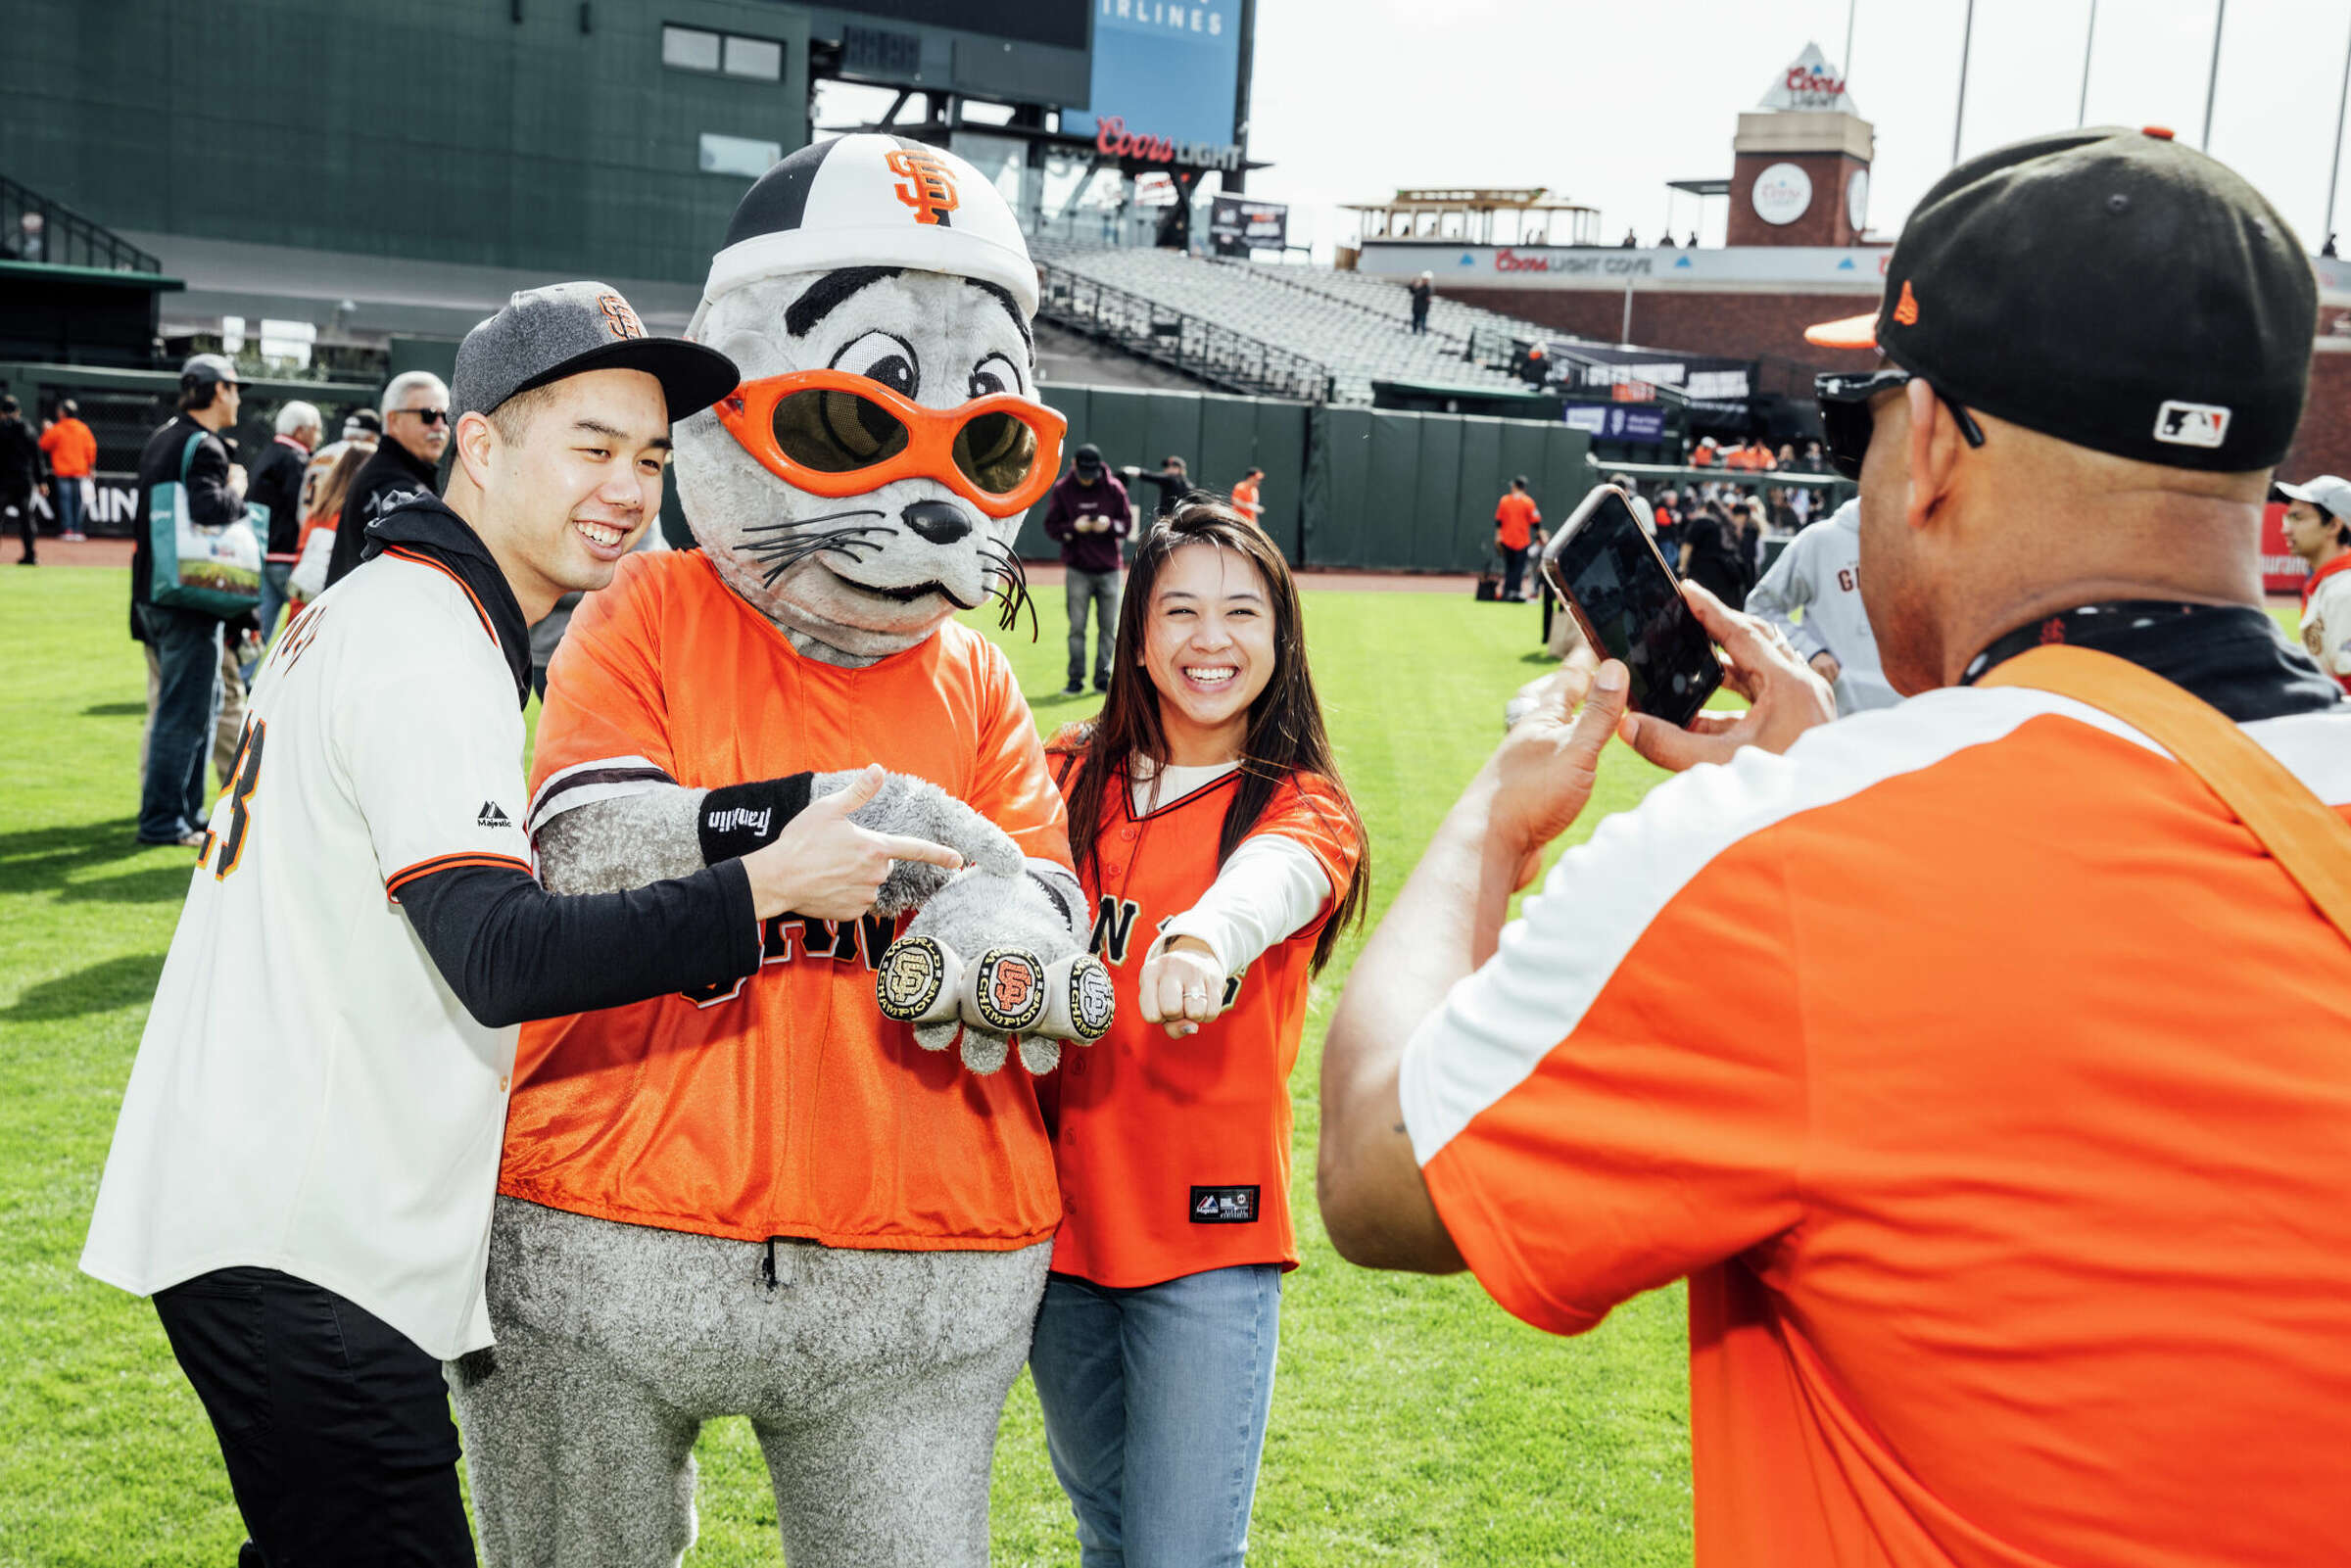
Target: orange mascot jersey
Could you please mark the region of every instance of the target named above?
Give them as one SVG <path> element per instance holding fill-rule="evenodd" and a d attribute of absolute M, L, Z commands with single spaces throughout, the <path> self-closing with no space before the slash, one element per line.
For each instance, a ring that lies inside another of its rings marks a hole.
<path fill-rule="evenodd" d="M 1052 1270 L 1114 1288 L 1144 1286 L 1223 1266 L 1299 1262 L 1288 1199 L 1292 1117 L 1288 1080 L 1296 1060 L 1309 997 L 1311 957 L 1332 900 L 1308 927 L 1266 951 L 1227 985 L 1226 1011 L 1180 1041 L 1140 1017 L 1136 982 L 1162 924 L 1191 908 L 1217 879 L 1219 835 L 1240 779 L 1232 773 L 1138 818 L 1126 787 L 1106 789 L 1097 866 L 1080 874 L 1096 912 L 1091 947 L 1113 975 L 1117 1014 L 1110 1033 L 1089 1049 L 1067 1053 L 1058 1081 L 1055 1143 L 1066 1212 L 1055 1242 Z M 1300 843 L 1320 864 L 1334 890 L 1346 888 L 1360 854 L 1360 841 L 1344 800 L 1315 776 L 1296 776 L 1276 791 L 1249 835 L 1279 834 Z"/>
<path fill-rule="evenodd" d="M 875 969 L 895 928 L 878 918 L 835 924 L 787 916 L 767 924 L 761 972 L 722 996 L 674 996 L 523 1027 L 499 1189 L 507 1196 L 608 1219 L 743 1240 L 799 1236 L 837 1247 L 1010 1250 L 1046 1240 L 1061 1214 L 1051 1155 L 1031 1077 L 1016 1067 L 983 1077 L 963 1068 L 955 1051 L 926 1052 L 876 1008 Z M 952 621 L 918 646 L 860 670 L 801 659 L 779 630 L 725 586 L 699 551 L 629 555 L 609 588 L 583 600 L 554 660 L 533 766 L 534 818 L 553 785 L 591 796 L 666 783 L 700 788 L 877 763 L 936 783 L 1001 827 L 1030 857 L 1068 863 L 1066 816 L 1026 705 L 998 649 Z"/>

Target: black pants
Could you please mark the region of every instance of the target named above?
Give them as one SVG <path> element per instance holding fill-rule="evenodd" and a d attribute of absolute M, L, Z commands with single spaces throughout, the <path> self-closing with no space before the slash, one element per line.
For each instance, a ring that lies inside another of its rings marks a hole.
<path fill-rule="evenodd" d="M 31 492 L 22 494 L 0 493 L 0 512 L 13 511 L 23 549 L 23 561 L 35 560 L 37 527 Z"/>
<path fill-rule="evenodd" d="M 1518 600 L 1529 546 L 1512 547 L 1505 546 L 1499 546 L 1504 564 L 1504 576 L 1503 596 L 1509 600 Z"/>
<path fill-rule="evenodd" d="M 253 1544 L 239 1561 L 283 1568 L 332 1564 L 342 1568 L 440 1568 L 476 1562 L 456 1470 L 459 1449 L 439 1361 L 381 1320 L 342 1297 L 276 1270 L 241 1267 L 210 1272 L 158 1293 L 154 1301 L 172 1349 L 214 1424 L 237 1503 Z"/>

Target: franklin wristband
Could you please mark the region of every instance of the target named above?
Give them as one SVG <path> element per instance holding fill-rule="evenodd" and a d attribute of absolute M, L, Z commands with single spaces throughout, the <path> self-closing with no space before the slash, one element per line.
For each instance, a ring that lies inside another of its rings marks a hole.
<path fill-rule="evenodd" d="M 741 857 L 772 841 L 810 801 L 813 774 L 804 772 L 782 778 L 713 788 L 704 795 L 697 813 L 697 835 L 705 866 Z"/>

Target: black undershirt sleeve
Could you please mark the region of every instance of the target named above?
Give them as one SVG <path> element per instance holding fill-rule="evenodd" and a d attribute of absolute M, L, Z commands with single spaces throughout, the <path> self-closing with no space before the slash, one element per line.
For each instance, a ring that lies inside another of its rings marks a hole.
<path fill-rule="evenodd" d="M 477 1022 L 494 1028 L 722 984 L 756 972 L 761 944 L 747 876 L 739 860 L 731 859 L 692 875 L 621 892 L 569 896 L 552 895 L 519 868 L 457 867 L 420 877 L 402 885 L 398 899 L 445 980 Z"/>

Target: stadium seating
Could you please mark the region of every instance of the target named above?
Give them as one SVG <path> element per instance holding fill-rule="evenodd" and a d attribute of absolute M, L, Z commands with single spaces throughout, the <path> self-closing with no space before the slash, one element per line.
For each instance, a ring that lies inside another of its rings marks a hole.
<path fill-rule="evenodd" d="M 1469 333 L 1477 325 L 1533 337 L 1557 334 L 1441 299 L 1435 302 L 1428 335 L 1411 334 L 1404 290 L 1399 284 L 1320 267 L 1261 265 L 1212 261 L 1163 249 L 1088 247 L 1056 240 L 1032 239 L 1037 260 L 1316 360 L 1330 370 L 1336 402 L 1370 403 L 1372 380 L 1390 380 L 1508 389 L 1520 386 L 1510 374 L 1471 362 L 1466 356 Z"/>

